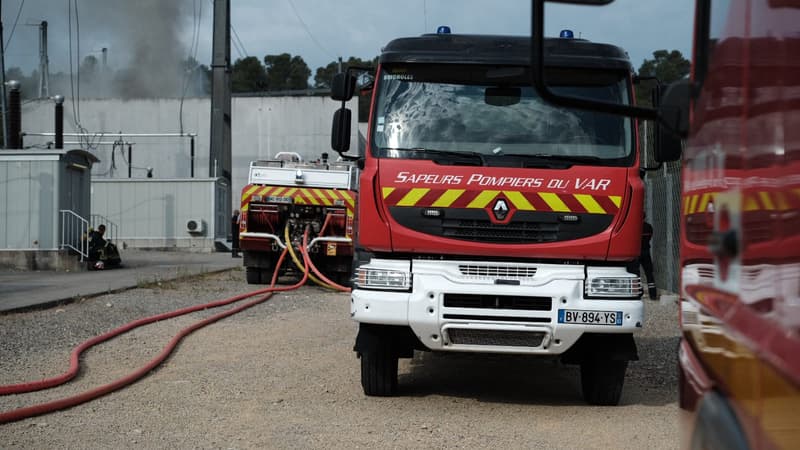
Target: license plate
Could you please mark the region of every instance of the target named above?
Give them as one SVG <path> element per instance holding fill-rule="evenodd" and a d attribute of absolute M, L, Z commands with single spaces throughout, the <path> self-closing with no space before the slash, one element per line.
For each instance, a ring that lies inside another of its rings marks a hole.
<path fill-rule="evenodd" d="M 573 324 L 607 325 L 622 326 L 622 311 L 596 311 L 574 310 L 569 310 L 559 309 L 558 314 L 558 323 Z"/>

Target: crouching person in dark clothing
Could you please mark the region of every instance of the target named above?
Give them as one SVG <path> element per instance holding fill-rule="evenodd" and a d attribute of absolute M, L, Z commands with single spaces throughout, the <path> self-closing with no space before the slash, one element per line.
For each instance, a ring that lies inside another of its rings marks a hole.
<path fill-rule="evenodd" d="M 101 224 L 97 228 L 89 233 L 88 250 L 89 267 L 92 269 L 102 270 L 107 268 L 116 267 L 121 264 L 121 259 L 117 247 L 112 243 L 107 241 L 104 236 L 106 229 L 105 225 Z"/>

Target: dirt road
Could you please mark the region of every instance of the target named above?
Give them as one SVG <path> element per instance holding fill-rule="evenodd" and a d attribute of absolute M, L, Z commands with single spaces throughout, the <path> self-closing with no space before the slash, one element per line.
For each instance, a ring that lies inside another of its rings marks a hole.
<path fill-rule="evenodd" d="M 578 368 L 530 358 L 491 356 L 417 354 L 413 360 L 400 360 L 400 397 L 371 399 L 363 395 L 359 382 L 359 363 L 351 349 L 357 325 L 349 319 L 349 296 L 307 287 L 295 292 L 275 295 L 270 301 L 212 325 L 188 337 L 165 364 L 134 385 L 90 403 L 59 412 L 0 426 L 0 448 L 355 448 L 359 447 L 442 448 L 676 448 L 678 444 L 675 365 L 677 305 L 648 302 L 646 330 L 637 338 L 641 360 L 631 364 L 620 407 L 589 407 L 581 401 Z M 0 316 L 0 385 L 55 375 L 66 368 L 70 349 L 79 342 L 135 318 L 249 291 L 241 271 L 88 299 L 59 309 Z M 87 352 L 80 377 L 66 386 L 44 392 L 0 398 L 0 410 L 8 410 L 72 394 L 111 381 L 154 356 L 176 331 L 211 313 L 207 312 L 151 325 Z"/>

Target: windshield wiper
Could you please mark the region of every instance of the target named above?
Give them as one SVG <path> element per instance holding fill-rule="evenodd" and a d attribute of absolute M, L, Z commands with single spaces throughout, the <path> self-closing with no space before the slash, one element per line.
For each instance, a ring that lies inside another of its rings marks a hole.
<path fill-rule="evenodd" d="M 410 152 L 414 158 L 421 159 L 433 156 L 432 161 L 439 163 L 447 163 L 463 165 L 474 165 L 483 166 L 487 165 L 485 155 L 481 153 L 472 151 L 456 151 L 432 149 L 419 147 L 417 148 L 389 148 L 385 150 Z"/>

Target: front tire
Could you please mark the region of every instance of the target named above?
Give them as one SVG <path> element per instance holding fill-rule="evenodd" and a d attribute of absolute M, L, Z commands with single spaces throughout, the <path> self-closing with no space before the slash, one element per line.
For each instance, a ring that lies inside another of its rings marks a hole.
<path fill-rule="evenodd" d="M 580 366 L 581 370 L 581 381 L 583 397 L 586 402 L 592 405 L 609 406 L 614 406 L 618 405 L 621 397 L 628 361 L 623 361 L 596 359 L 591 359 L 582 362 Z"/>
<path fill-rule="evenodd" d="M 361 383 L 365 395 L 370 396 L 391 396 L 396 395 L 397 390 L 398 362 L 398 358 L 387 345 L 380 345 L 375 348 L 367 352 L 361 353 L 360 357 L 361 363 Z"/>

